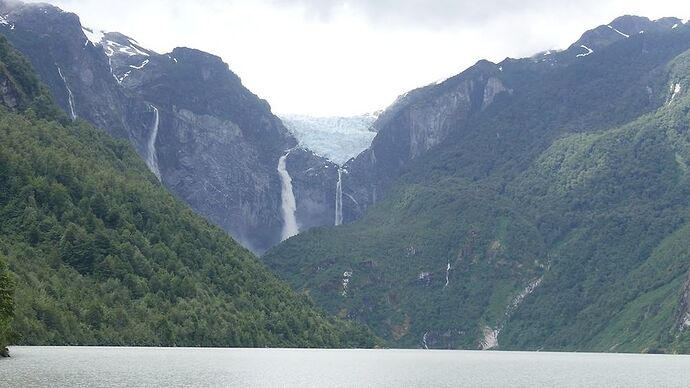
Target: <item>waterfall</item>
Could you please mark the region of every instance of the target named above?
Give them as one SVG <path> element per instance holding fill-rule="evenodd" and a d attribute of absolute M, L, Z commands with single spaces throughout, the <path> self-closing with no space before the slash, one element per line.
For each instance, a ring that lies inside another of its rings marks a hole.
<path fill-rule="evenodd" d="M 338 168 L 338 179 L 336 187 L 335 213 L 335 226 L 342 225 L 343 221 L 342 204 L 343 197 L 342 186 L 342 172 L 343 172 L 342 168 Z"/>
<path fill-rule="evenodd" d="M 451 269 L 451 265 L 450 262 L 448 262 L 446 272 L 446 282 L 444 287 L 447 287 L 449 284 L 449 273 Z"/>
<path fill-rule="evenodd" d="M 74 97 L 72 92 L 68 85 L 66 80 L 62 72 L 61 73 L 61 68 L 56 64 L 59 75 L 63 81 L 67 90 L 68 94 L 68 99 L 70 110 L 70 112 L 72 120 L 76 120 L 77 116 L 75 111 L 74 102 Z"/>
<path fill-rule="evenodd" d="M 279 173 L 281 181 L 281 209 L 284 223 L 283 227 L 281 240 L 283 241 L 299 233 L 296 216 L 296 202 L 292 185 L 292 180 L 286 167 L 286 160 L 291 151 L 286 151 L 288 152 L 279 159 L 277 170 Z"/>
<path fill-rule="evenodd" d="M 161 176 L 159 168 L 156 147 L 156 142 L 159 128 L 160 118 L 159 111 L 154 105 L 150 105 L 154 113 L 154 122 L 150 132 L 150 134 L 147 145 L 148 154 L 147 157 L 146 162 L 151 172 L 155 174 L 159 181 L 161 181 Z"/>

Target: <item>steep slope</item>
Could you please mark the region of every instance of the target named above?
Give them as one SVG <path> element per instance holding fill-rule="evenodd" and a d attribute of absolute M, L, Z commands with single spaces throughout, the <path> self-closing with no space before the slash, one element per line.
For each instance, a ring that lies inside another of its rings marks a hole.
<path fill-rule="evenodd" d="M 7 346 L 11 341 L 11 325 L 14 314 L 14 281 L 6 267 L 6 264 L 0 258 L 0 357 L 6 357 L 10 354 Z"/>
<path fill-rule="evenodd" d="M 18 344 L 57 345 L 275 346 L 308 347 L 373 346 L 373 339 L 366 331 L 321 314 L 274 277 L 253 255 L 233 241 L 220 229 L 210 225 L 165 191 L 128 144 L 117 140 L 83 122 L 74 124 L 57 109 L 40 109 L 51 102 L 24 61 L 20 67 L 11 61 L 18 56 L 4 38 L 0 38 L 0 75 L 6 87 L 2 89 L 2 101 L 17 101 L 0 108 L 0 256 L 6 259 L 17 282 L 13 331 L 19 337 Z M 0 324 L 6 320 L 4 300 Z M 14 66 L 20 70 L 7 72 Z"/>
<path fill-rule="evenodd" d="M 578 44 L 565 51 L 494 64 L 482 62 L 448 81 L 411 92 L 378 118 L 379 132 L 371 149 L 352 162 L 345 186 L 361 204 L 378 202 L 361 220 L 341 228 L 316 230 L 282 244 L 265 256 L 265 261 L 296 288 L 305 291 L 327 310 L 368 323 L 377 333 L 402 346 L 529 349 L 640 350 L 662 346 L 683 351 L 682 340 L 668 328 L 682 326 L 681 286 L 689 264 L 682 251 L 668 252 L 686 222 L 688 190 L 683 171 L 688 124 L 683 78 L 688 76 L 683 53 L 690 48 L 690 28 L 671 18 L 656 22 L 627 16 L 583 35 L 593 47 L 587 56 Z M 631 321 L 626 320 L 637 313 L 647 325 L 630 332 L 635 342 L 604 331 Z M 647 26 L 644 34 L 621 34 L 615 31 L 639 22 Z M 380 174 L 379 185 L 366 187 L 359 182 L 378 182 L 361 175 Z M 643 310 L 663 296 L 662 308 Z M 591 38 L 606 32 L 613 34 L 604 41 Z M 654 261 L 668 271 L 652 271 Z M 635 291 L 624 289 L 634 277 Z"/>
<path fill-rule="evenodd" d="M 640 30 L 650 34 L 672 30 L 674 25 L 682 25 L 680 19 L 666 18 L 657 21 L 631 16 L 625 16 L 583 34 L 581 38 L 566 50 L 559 52 L 545 52 L 530 58 L 519 60 L 509 58 L 498 64 L 481 61 L 460 74 L 443 82 L 426 86 L 406 93 L 380 115 L 373 127 L 377 134 L 371 147 L 345 166 L 350 173 L 344 183 L 345 191 L 352 195 L 353 201 L 345 201 L 345 221 L 353 221 L 362 216 L 364 209 L 384 197 L 386 192 L 411 162 L 442 144 L 452 135 L 463 136 L 487 116 L 495 101 L 509 98 L 515 94 L 514 99 L 524 99 L 527 92 L 539 96 L 557 98 L 561 110 L 568 105 L 566 100 L 577 101 L 582 109 L 550 113 L 582 116 L 578 119 L 571 117 L 561 119 L 571 121 L 570 126 L 602 125 L 589 117 L 596 116 L 603 103 L 622 111 L 621 101 L 630 100 L 630 110 L 637 113 L 651 94 L 638 88 L 646 79 L 636 80 L 635 86 L 622 84 L 613 85 L 614 75 L 607 77 L 605 68 L 595 69 L 599 77 L 589 77 L 585 72 L 587 66 L 567 72 L 570 78 L 545 84 L 555 89 L 535 92 L 543 77 L 554 79 L 559 72 L 575 63 L 579 63 L 593 52 L 606 51 L 609 46 L 627 39 L 626 34 L 642 45 L 645 40 L 635 40 Z M 585 106 L 583 95 L 596 86 L 602 93 Z M 576 78 L 593 79 L 589 85 L 576 85 Z M 548 113 L 540 111 L 535 103 L 530 109 L 537 109 L 538 117 Z M 635 67 L 640 65 L 615 63 L 616 66 Z M 654 106 L 648 100 L 646 110 Z M 641 71 L 630 67 L 629 71 Z"/>
<path fill-rule="evenodd" d="M 82 26 L 77 16 L 45 4 L 24 4 L 14 1 L 0 1 L 0 12 L 5 22 L 0 24 L 0 29 L 16 47 L 28 57 L 63 109 L 73 118 L 82 118 L 113 135 L 130 141 L 149 168 L 169 190 L 214 224 L 219 225 L 252 251 L 263 252 L 280 241 L 285 221 L 282 216 L 281 180 L 277 168 L 280 158 L 297 145 L 297 141 L 271 111 L 269 105 L 245 88 L 239 79 L 220 58 L 197 50 L 178 48 L 167 54 L 158 54 L 141 46 L 137 41 L 120 33 L 107 33 Z M 307 181 L 314 186 L 301 188 L 312 195 L 304 205 L 297 197 L 298 207 L 308 207 L 318 198 L 318 207 L 329 214 L 300 212 L 299 226 L 324 225 L 318 220 L 333 219 L 334 197 L 320 192 L 322 187 L 336 187 L 335 176 L 321 174 Z M 320 169 L 329 164 L 324 158 L 309 158 L 310 165 L 287 161 L 289 174 L 297 176 L 310 169 Z M 319 179 L 333 179 L 329 184 Z"/>

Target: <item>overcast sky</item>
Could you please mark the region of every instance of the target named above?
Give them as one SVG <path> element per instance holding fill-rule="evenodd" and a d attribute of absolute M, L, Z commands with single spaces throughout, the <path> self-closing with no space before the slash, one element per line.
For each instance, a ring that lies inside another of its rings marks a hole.
<path fill-rule="evenodd" d="M 84 25 L 108 31 L 119 31 L 136 39 L 145 47 L 164 53 L 177 46 L 193 47 L 221 56 L 242 79 L 247 87 L 271 104 L 274 112 L 319 115 L 350 115 L 370 112 L 385 108 L 399 95 L 409 90 L 458 73 L 482 58 L 496 62 L 508 57 L 525 57 L 542 50 L 565 48 L 587 30 L 624 14 L 637 14 L 655 19 L 664 16 L 690 17 L 688 1 L 656 0 L 486 0 L 478 1 L 456 0 L 212 0 L 195 1 L 174 0 L 47 0 L 64 9 L 79 14 Z"/>

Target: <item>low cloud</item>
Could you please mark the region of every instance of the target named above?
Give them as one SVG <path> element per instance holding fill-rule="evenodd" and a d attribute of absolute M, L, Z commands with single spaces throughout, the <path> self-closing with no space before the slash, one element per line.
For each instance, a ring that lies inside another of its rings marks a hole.
<path fill-rule="evenodd" d="M 585 13 L 597 8 L 597 4 L 602 4 L 601 0 L 560 1 L 548 0 L 495 0 L 491 1 L 425 0 L 309 0 L 264 0 L 277 5 L 302 7 L 310 14 L 325 20 L 332 18 L 342 11 L 347 10 L 358 12 L 365 16 L 372 22 L 378 24 L 387 24 L 391 23 L 427 27 L 445 27 L 459 25 L 465 25 L 474 26 L 483 24 L 490 20 L 513 15 L 540 13 L 546 15 L 550 14 Z"/>

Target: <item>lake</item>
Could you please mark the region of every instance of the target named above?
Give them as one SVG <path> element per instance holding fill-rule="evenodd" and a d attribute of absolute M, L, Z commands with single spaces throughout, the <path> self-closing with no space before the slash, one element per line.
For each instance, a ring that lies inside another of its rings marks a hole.
<path fill-rule="evenodd" d="M 0 360 L 0 386 L 7 387 L 193 387 L 216 386 L 265 387 L 454 387 L 462 386 L 519 387 L 629 387 L 633 386 L 686 387 L 690 385 L 690 356 L 524 352 L 434 351 L 412 350 L 310 350 L 286 349 L 131 348 L 78 347 L 11 347 L 12 358 Z"/>

